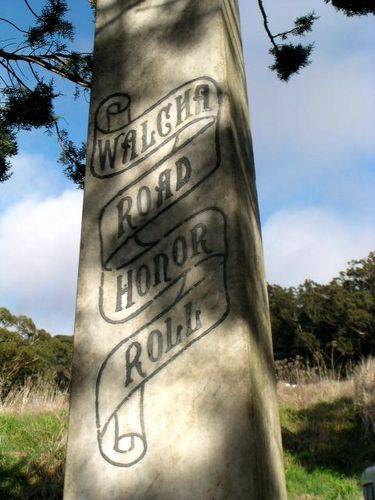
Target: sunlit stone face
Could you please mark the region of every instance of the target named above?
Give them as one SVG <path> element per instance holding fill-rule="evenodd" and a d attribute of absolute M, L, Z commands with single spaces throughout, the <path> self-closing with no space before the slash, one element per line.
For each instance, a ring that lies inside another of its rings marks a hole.
<path fill-rule="evenodd" d="M 241 64 L 233 64 L 240 55 L 231 50 L 240 43 L 236 2 L 216 0 L 143 1 L 99 0 L 98 5 L 93 92 L 91 110 L 77 307 L 72 399 L 65 490 L 66 499 L 171 499 L 284 498 L 279 432 L 273 384 L 269 326 L 255 192 L 248 130 L 238 130 L 245 125 L 236 109 L 245 116 L 248 112 Z"/>

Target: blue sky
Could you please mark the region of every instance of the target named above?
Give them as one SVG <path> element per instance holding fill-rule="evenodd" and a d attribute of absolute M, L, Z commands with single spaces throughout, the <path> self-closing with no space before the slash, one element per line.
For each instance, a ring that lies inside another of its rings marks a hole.
<path fill-rule="evenodd" d="M 325 283 L 344 268 L 349 259 L 365 257 L 375 246 L 375 183 L 374 179 L 375 79 L 373 64 L 375 53 L 374 19 L 369 17 L 348 19 L 320 0 L 284 0 L 280 2 L 265 0 L 272 31 L 279 32 L 289 28 L 294 18 L 314 9 L 320 17 L 313 32 L 306 40 L 315 42 L 312 64 L 286 84 L 279 81 L 268 68 L 272 61 L 268 53 L 269 46 L 255 0 L 239 0 L 253 139 L 268 281 L 286 286 L 300 284 L 306 277 Z M 63 175 L 57 161 L 59 150 L 54 138 L 37 131 L 20 135 L 19 154 L 14 161 L 14 175 L 7 183 L 0 185 L 0 305 L 10 308 L 14 313 L 30 315 L 40 327 L 54 333 L 72 333 L 74 316 L 82 195 Z M 64 82 L 62 88 L 65 95 L 59 99 L 56 109 L 57 114 L 65 118 L 63 124 L 77 141 L 86 140 L 88 104 L 84 96 L 76 101 L 72 100 L 73 86 Z M 92 50 L 93 26 L 87 0 L 69 0 L 70 16 L 77 28 L 75 47 L 84 51 Z M 24 11 L 22 0 L 3 2 L 1 15 L 15 21 L 22 26 L 28 26 L 29 18 Z M 43 4 L 42 0 L 31 0 L 35 10 Z M 2 38 L 13 35 L 10 29 L 2 32 Z"/>

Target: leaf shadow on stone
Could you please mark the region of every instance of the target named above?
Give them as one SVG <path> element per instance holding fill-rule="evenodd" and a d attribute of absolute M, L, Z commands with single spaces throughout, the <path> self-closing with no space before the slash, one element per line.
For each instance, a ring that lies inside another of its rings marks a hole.
<path fill-rule="evenodd" d="M 148 5 L 147 0 L 129 0 L 121 3 L 125 4 L 120 10 L 114 1 L 106 7 L 102 7 L 102 11 L 109 20 L 104 23 L 97 31 L 98 34 L 102 33 L 106 28 L 119 21 L 131 11 L 155 11 L 158 21 L 158 26 L 148 27 L 148 33 L 142 32 L 140 33 L 143 38 L 148 35 L 155 35 L 157 32 L 161 41 L 168 46 L 174 46 L 180 49 L 185 49 L 197 42 L 199 38 L 200 33 L 203 33 L 205 18 L 213 13 L 217 8 L 216 6 L 212 7 L 203 6 L 201 0 L 167 0 L 155 5 Z M 115 10 L 116 14 L 112 16 L 110 12 Z"/>
<path fill-rule="evenodd" d="M 274 444 L 267 439 L 270 427 L 277 426 L 277 421 L 273 420 L 278 410 L 269 411 L 268 397 L 274 398 L 273 359 L 269 332 L 268 303 L 261 259 L 260 227 L 251 147 L 249 141 L 248 118 L 244 103 L 238 95 L 234 93 L 224 96 L 235 119 L 233 124 L 228 118 L 228 107 L 221 128 L 222 143 L 226 145 L 222 153 L 222 166 L 207 180 L 212 189 L 217 189 L 217 199 L 231 195 L 240 197 L 231 203 L 227 199 L 229 232 L 238 235 L 238 240 L 230 242 L 228 273 L 229 289 L 245 291 L 242 299 L 236 296 L 232 304 L 229 322 L 219 328 L 226 329 L 229 336 L 244 324 L 249 327 L 251 338 L 248 356 L 249 366 L 245 376 L 249 379 L 239 379 L 236 366 L 230 364 L 223 375 L 232 385 L 233 392 L 240 390 L 243 383 L 251 386 L 251 404 L 245 408 L 243 400 L 223 416 L 220 399 L 201 403 L 199 409 L 194 407 L 194 401 L 186 400 L 186 411 L 204 413 L 205 422 L 223 420 L 223 431 L 220 444 L 215 445 L 216 454 L 201 464 L 197 455 L 196 470 L 187 470 L 185 475 L 175 476 L 171 471 L 175 491 L 189 492 L 200 476 L 206 477 L 215 471 L 216 461 L 220 464 L 224 463 L 223 456 L 234 456 L 233 449 L 243 449 L 244 453 L 239 455 L 242 462 L 236 465 L 241 483 L 241 472 L 253 470 L 249 480 L 254 498 L 277 498 L 277 493 L 273 488 L 278 482 L 278 461 L 274 457 Z M 174 3 L 179 15 L 172 15 L 166 20 L 132 37 L 132 42 L 147 45 L 147 41 L 159 38 L 161 45 L 181 51 L 192 51 L 205 29 L 204 18 L 213 12 L 200 8 L 199 1 L 176 0 L 153 7 L 171 9 Z M 177 223 L 196 211 L 196 207 L 191 203 L 195 196 L 188 196 L 177 203 L 170 212 L 171 222 Z M 236 487 L 230 483 L 231 477 L 221 469 L 214 494 L 227 498 Z M 205 359 L 205 342 L 214 342 L 215 330 L 200 343 L 200 361 L 213 366 L 218 361 L 211 358 Z M 248 416 L 250 433 L 244 437 L 237 428 L 238 415 L 245 411 Z M 158 77 L 160 61 L 157 57 L 151 57 L 146 61 L 141 61 L 139 66 L 147 64 L 147 72 Z M 144 108 L 148 107 L 150 100 L 150 83 L 140 81 L 137 91 L 147 104 Z M 150 484 L 161 474 L 156 468 L 147 467 L 147 471 L 142 471 L 145 485 Z M 155 499 L 153 492 L 128 490 L 126 494 L 130 498 Z M 158 498 L 167 498 L 171 490 L 165 478 L 158 483 Z M 127 2 L 119 16 L 112 19 L 107 24 L 115 22 L 130 8 L 143 8 L 143 1 Z M 102 184 L 96 183 L 89 195 L 94 199 L 106 199 Z M 75 380 L 84 380 L 86 367 L 77 362 L 75 369 Z M 232 42 L 229 49 L 235 66 L 239 71 L 238 51 Z M 170 89 L 182 83 L 177 72 L 171 76 Z M 207 206 L 212 206 L 212 195 L 198 187 L 200 196 L 208 195 Z M 262 476 L 267 469 L 268 484 L 254 479 Z M 187 377 L 183 380 L 187 388 L 195 383 Z M 127 327 L 119 325 L 127 335 Z M 92 221 L 92 230 L 95 230 L 96 221 Z M 195 368 L 186 366 L 186 373 Z M 123 373 L 118 373 L 119 380 L 123 380 Z M 166 305 L 161 298 L 160 309 Z M 150 320 L 144 312 L 144 321 Z M 202 264 L 202 274 L 207 270 Z M 183 353 L 178 364 L 183 363 Z M 206 158 L 200 158 L 203 166 Z M 116 89 L 123 92 L 129 89 Z M 95 385 L 96 379 L 89 384 Z M 233 171 L 230 165 L 236 165 Z M 146 428 L 149 423 L 146 416 Z M 157 377 L 164 377 L 161 372 Z M 203 428 L 202 433 L 208 430 Z M 274 477 L 275 481 L 268 479 Z"/>
<path fill-rule="evenodd" d="M 221 329 L 228 328 L 228 336 L 236 329 L 236 323 L 246 322 L 250 327 L 254 349 L 249 358 L 249 373 L 252 396 L 248 414 L 252 436 L 244 436 L 235 428 L 239 413 L 243 412 L 243 407 L 232 407 L 230 415 L 223 415 L 227 423 L 221 439 L 220 459 L 218 455 L 211 457 L 212 463 L 205 463 L 205 469 L 187 471 L 186 476 L 173 477 L 174 487 L 177 491 L 189 491 L 194 481 L 193 477 L 208 474 L 215 468 L 214 461 L 222 462 L 222 456 L 233 456 L 233 448 L 241 449 L 247 441 L 251 440 L 250 448 L 252 452 L 250 457 L 244 451 L 242 459 L 246 464 L 238 464 L 239 471 L 245 471 L 251 462 L 254 472 L 253 477 L 265 470 L 271 471 L 277 477 L 277 464 L 273 459 L 272 443 L 261 440 L 268 434 L 269 428 L 276 423 L 266 418 L 268 402 L 265 394 L 272 394 L 273 367 L 266 309 L 267 299 L 263 278 L 259 273 L 259 243 L 245 236 L 248 231 L 259 232 L 259 218 L 254 208 L 257 200 L 248 193 L 255 194 L 253 189 L 248 191 L 250 182 L 249 172 L 238 172 L 234 177 L 227 167 L 222 166 L 212 175 L 211 182 L 215 179 L 228 190 L 234 189 L 233 183 L 237 183 L 237 189 L 247 191 L 246 197 L 248 206 L 242 206 L 229 215 L 230 224 L 241 226 L 238 230 L 244 237 L 243 246 L 231 244 L 228 277 L 231 287 L 241 287 L 249 292 L 249 302 L 245 299 L 240 302 L 235 300 L 230 313 L 231 322 L 221 324 Z M 207 402 L 195 411 L 193 402 L 186 399 L 186 412 L 206 412 L 205 420 L 217 421 L 220 416 L 221 406 L 219 401 Z M 174 207 L 171 220 L 177 223 L 196 210 L 188 195 Z M 205 342 L 214 342 L 215 331 L 211 331 L 207 338 L 199 341 L 199 345 L 189 348 L 201 350 L 200 361 L 208 366 L 216 363 L 216 359 L 205 359 Z M 233 391 L 240 390 L 238 384 L 247 384 L 247 380 L 238 380 L 236 367 L 231 364 L 223 375 L 232 385 Z M 230 476 L 224 474 L 217 485 L 217 491 L 229 495 L 236 487 L 228 482 Z M 252 489 L 257 498 L 273 498 L 274 494 L 272 481 L 269 482 L 270 491 L 259 490 L 260 484 L 254 481 Z M 129 498 L 138 496 L 144 500 L 155 500 L 152 492 L 127 491 Z M 159 483 L 158 490 L 159 498 L 168 498 L 170 487 Z M 260 363 L 265 374 L 265 379 L 257 380 L 257 372 L 253 368 L 253 363 Z M 147 477 L 154 478 L 158 476 L 158 470 L 149 468 L 144 474 L 144 483 L 148 484 Z M 84 377 L 84 366 L 76 366 L 76 376 L 80 379 Z M 231 130 L 223 126 L 222 136 L 231 137 Z M 223 158 L 226 165 L 231 165 L 232 152 Z M 152 424 L 146 412 L 146 432 L 149 425 L 158 425 L 157 421 Z M 253 211 L 253 217 L 248 219 L 247 209 Z M 161 300 L 160 306 L 161 310 L 168 305 Z M 128 331 L 126 326 L 119 325 L 118 328 Z M 184 364 L 183 353 L 178 362 Z M 155 380 L 164 376 L 162 372 L 157 375 Z M 123 373 L 118 373 L 119 380 L 123 380 Z M 203 275 L 206 269 L 203 264 L 201 271 Z M 183 382 L 189 386 L 189 378 Z M 146 411 L 148 386 L 146 389 Z M 147 311 L 144 316 L 147 323 Z M 185 365 L 187 373 L 190 368 Z"/>

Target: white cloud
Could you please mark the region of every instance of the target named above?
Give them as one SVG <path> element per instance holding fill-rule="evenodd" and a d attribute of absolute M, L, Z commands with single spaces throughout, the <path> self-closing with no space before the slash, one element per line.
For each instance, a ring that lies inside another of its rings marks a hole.
<path fill-rule="evenodd" d="M 333 159 L 339 162 L 340 158 L 359 153 L 374 153 L 375 100 L 373 91 L 375 80 L 372 64 L 373 48 L 372 21 L 370 16 L 348 18 L 321 2 L 316 13 L 321 16 L 314 26 L 313 32 L 302 40 L 297 37 L 293 41 L 307 43 L 316 42 L 310 66 L 301 70 L 300 74 L 292 77 L 288 83 L 282 83 L 268 67 L 273 60 L 268 52 L 270 43 L 264 30 L 257 3 L 240 0 L 245 62 L 248 78 L 255 149 L 257 157 L 271 151 L 268 157 L 273 159 L 287 155 L 300 158 L 318 168 L 320 163 L 327 165 Z M 265 5 L 272 31 L 276 33 L 287 29 L 296 17 L 311 11 L 311 0 L 285 0 L 281 2 L 266 1 Z"/>
<path fill-rule="evenodd" d="M 309 163 L 313 163 L 318 167 L 322 158 L 326 161 L 327 155 L 331 160 L 348 154 L 354 157 L 358 152 L 370 154 L 375 153 L 374 138 L 375 119 L 374 78 L 369 70 L 366 55 L 357 54 L 343 60 L 332 61 L 323 57 L 317 58 L 305 74 L 296 77 L 287 84 L 276 81 L 268 81 L 275 75 L 266 75 L 261 79 L 269 85 L 260 86 L 254 100 L 255 127 L 260 143 L 255 146 L 264 148 L 264 142 L 276 149 L 278 153 L 292 151 L 296 154 L 304 154 Z"/>
<path fill-rule="evenodd" d="M 13 174 L 10 179 L 0 186 L 1 190 L 0 208 L 3 208 L 17 200 L 28 199 L 26 198 L 40 199 L 44 198 L 48 195 L 57 195 L 60 190 L 61 182 L 63 179 L 61 173 L 61 168 L 41 154 L 34 154 L 28 153 L 17 155 L 12 161 L 12 170 Z"/>
<path fill-rule="evenodd" d="M 374 93 L 375 75 L 372 65 L 374 48 L 372 20 L 370 16 L 348 18 L 322 1 L 313 6 L 320 18 L 315 25 L 312 33 L 300 40 L 304 43 L 316 42 L 312 57 L 312 64 L 290 79 L 288 83 L 281 82 L 267 66 L 273 62 L 269 52 L 270 43 L 264 30 L 257 3 L 240 0 L 245 66 L 247 71 L 256 167 L 261 213 L 268 216 L 282 208 L 289 208 L 297 204 L 301 207 L 324 205 L 343 213 L 353 212 L 362 222 L 374 208 L 374 182 L 370 174 L 371 160 L 375 152 L 375 102 Z M 290 27 L 296 17 L 312 10 L 311 0 L 285 0 L 278 2 L 266 0 L 264 4 L 268 14 L 271 29 L 275 34 Z"/>
<path fill-rule="evenodd" d="M 348 261 L 365 257 L 370 251 L 375 249 L 375 237 L 371 221 L 367 224 L 359 221 L 346 219 L 328 210 L 321 208 L 309 208 L 302 210 L 283 210 L 276 213 L 267 220 L 263 229 L 267 280 L 271 283 L 275 283 L 285 286 L 295 286 L 308 279 L 323 283 L 328 281 L 345 268 Z"/>
<path fill-rule="evenodd" d="M 40 328 L 44 328 L 52 333 L 72 333 L 76 285 L 81 218 L 82 192 L 69 190 L 56 197 L 50 197 L 43 200 L 28 199 L 12 205 L 0 217 L 0 239 L 2 243 L 0 249 L 0 304 L 11 308 L 14 313 L 25 314 L 33 318 Z"/>

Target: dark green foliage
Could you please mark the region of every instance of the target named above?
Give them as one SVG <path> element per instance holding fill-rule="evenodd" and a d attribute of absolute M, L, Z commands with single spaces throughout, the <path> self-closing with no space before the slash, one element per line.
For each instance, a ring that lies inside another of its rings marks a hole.
<path fill-rule="evenodd" d="M 4 118 L 3 113 L 0 112 L 0 183 L 5 181 L 9 179 L 11 175 L 10 170 L 11 166 L 9 158 L 16 155 L 18 150 L 17 145 L 15 133 L 8 123 Z"/>
<path fill-rule="evenodd" d="M 348 16 L 362 15 L 375 14 L 375 4 L 374 0 L 323 0 L 327 3 L 331 3 L 337 10 L 342 11 Z"/>
<path fill-rule="evenodd" d="M 285 40 L 291 36 L 303 36 L 312 31 L 313 25 L 318 18 L 313 11 L 304 16 L 298 17 L 294 22 L 294 27 L 290 30 L 271 36 L 273 46 L 269 51 L 274 57 L 274 64 L 270 66 L 271 70 L 276 71 L 279 78 L 284 81 L 288 81 L 291 76 L 298 73 L 301 68 L 305 67 L 311 63 L 309 58 L 313 49 L 313 44 L 304 45 L 291 43 L 278 44 L 274 41 L 278 38 Z"/>
<path fill-rule="evenodd" d="M 303 36 L 309 32 L 311 32 L 314 23 L 318 18 L 318 16 L 316 16 L 314 11 L 313 11 L 304 16 L 297 17 L 294 23 L 295 25 L 293 32 L 294 35 Z"/>
<path fill-rule="evenodd" d="M 273 339 L 276 359 L 280 359 L 295 358 L 302 354 L 308 354 L 304 340 L 296 333 L 299 332 L 298 313 L 298 308 L 296 300 L 295 291 L 293 288 L 286 288 L 276 285 L 268 285 L 268 290 L 270 311 L 272 322 Z"/>
<path fill-rule="evenodd" d="M 65 19 L 68 9 L 67 5 L 65 0 L 47 0 L 46 4 L 39 15 L 36 18 L 36 22 L 35 26 L 31 27 L 28 32 L 28 41 L 32 47 L 33 46 L 43 45 L 55 39 L 57 37 L 64 39 L 65 38 L 71 40 L 73 39 L 74 31 L 73 25 Z"/>
<path fill-rule="evenodd" d="M 64 343 L 66 343 L 70 345 L 73 345 L 73 336 L 69 335 L 55 335 L 55 338 Z"/>
<path fill-rule="evenodd" d="M 294 27 L 290 30 L 278 34 L 273 36 L 274 39 L 281 37 L 283 40 L 287 39 L 289 35 L 298 36 L 305 36 L 307 33 L 312 31 L 313 24 L 320 18 L 316 15 L 314 11 L 313 11 L 304 16 L 301 16 L 295 19 L 294 23 Z"/>
<path fill-rule="evenodd" d="M 271 31 L 269 25 L 269 21 L 263 4 L 263 0 L 258 0 L 259 7 L 261 12 L 266 33 L 272 45 L 270 52 L 274 57 L 274 64 L 270 66 L 271 70 L 276 71 L 279 78 L 284 81 L 288 81 L 291 76 L 300 72 L 298 71 L 311 63 L 309 58 L 313 49 L 314 44 L 305 45 L 292 43 L 282 44 L 277 43 L 278 38 L 285 40 L 292 36 L 304 36 L 311 31 L 315 21 L 318 19 L 314 12 L 298 17 L 294 22 L 294 27 L 288 30 L 274 35 Z M 331 3 L 338 10 L 344 11 L 347 16 L 375 14 L 375 0 L 323 0 L 327 3 Z"/>
<path fill-rule="evenodd" d="M 74 41 L 74 31 L 72 23 L 67 19 L 68 5 L 66 0 L 44 0 L 41 10 L 34 10 L 33 3 L 28 0 L 24 0 L 24 8 L 30 15 L 30 27 L 25 30 L 19 27 L 12 21 L 0 18 L 0 21 L 14 27 L 14 42 L 10 43 L 8 39 L 0 40 L 0 91 L 1 96 L 0 115 L 0 183 L 10 178 L 10 158 L 17 153 L 16 135 L 21 130 L 30 130 L 34 128 L 46 128 L 48 132 L 58 129 L 58 118 L 54 113 L 54 101 L 62 94 L 57 90 L 59 83 L 59 77 L 74 83 L 72 98 L 79 95 L 79 88 L 87 90 L 91 87 L 92 65 L 92 55 L 75 51 L 70 43 Z M 65 144 L 67 150 L 62 153 L 62 158 L 68 177 L 82 187 L 83 181 L 84 148 L 75 146 L 70 142 Z M 54 82 L 46 83 L 52 75 L 57 78 Z"/>
<path fill-rule="evenodd" d="M 334 363 L 340 362 L 344 364 L 348 361 L 356 361 L 365 356 L 375 354 L 375 253 L 371 252 L 366 259 L 351 262 L 349 268 L 328 284 L 323 285 L 308 281 L 296 288 L 285 288 L 275 285 L 269 285 L 270 308 L 275 354 L 276 359 L 293 358 L 298 355 L 313 361 L 322 357 L 327 361 Z"/>
<path fill-rule="evenodd" d="M 64 70 L 70 74 L 74 75 L 85 80 L 90 81 L 92 77 L 93 61 L 92 54 L 81 54 L 77 52 L 71 52 L 69 56 L 64 62 Z"/>
<path fill-rule="evenodd" d="M 54 124 L 53 105 L 53 98 L 57 96 L 54 93 L 52 83 L 48 84 L 41 82 L 36 85 L 34 90 L 20 86 L 4 89 L 3 93 L 6 98 L 6 102 L 3 111 L 3 116 L 8 124 L 20 129 L 29 130 L 32 128 L 38 128 L 44 126 L 48 128 Z"/>
<path fill-rule="evenodd" d="M 276 71 L 279 78 L 284 81 L 288 81 L 291 75 L 298 73 L 301 68 L 305 67 L 311 63 L 309 58 L 313 48 L 312 44 L 307 45 L 287 43 L 289 44 L 285 44 L 279 45 L 270 49 L 270 53 L 274 56 L 275 60 L 274 64 L 270 66 L 270 70 Z"/>
<path fill-rule="evenodd" d="M 14 316 L 5 308 L 0 308 L 0 397 L 5 397 L 9 391 L 22 386 L 27 381 L 48 381 L 63 389 L 69 386 L 70 378 L 70 369 L 73 349 L 72 342 L 67 340 L 67 336 L 54 337 L 42 329 L 37 329 L 33 321 L 25 316 Z"/>
<path fill-rule="evenodd" d="M 264 27 L 272 46 L 269 52 L 274 56 L 274 64 L 270 66 L 270 69 L 276 71 L 279 78 L 284 81 L 288 81 L 291 75 L 298 73 L 300 69 L 310 64 L 309 57 L 313 48 L 313 44 L 304 45 L 291 43 L 281 44 L 276 43 L 278 38 L 285 40 L 292 36 L 304 36 L 311 31 L 314 23 L 318 18 L 313 11 L 304 16 L 297 17 L 294 23 L 294 28 L 273 35 L 270 29 L 267 15 L 263 4 L 263 0 L 258 0 L 258 4 L 263 18 Z"/>
<path fill-rule="evenodd" d="M 61 152 L 59 162 L 66 167 L 64 173 L 69 178 L 79 187 L 83 189 L 84 185 L 86 152 L 86 144 L 82 143 L 80 147 L 76 146 L 69 138 L 66 130 L 62 130 L 58 132 L 59 141 L 61 146 Z"/>

